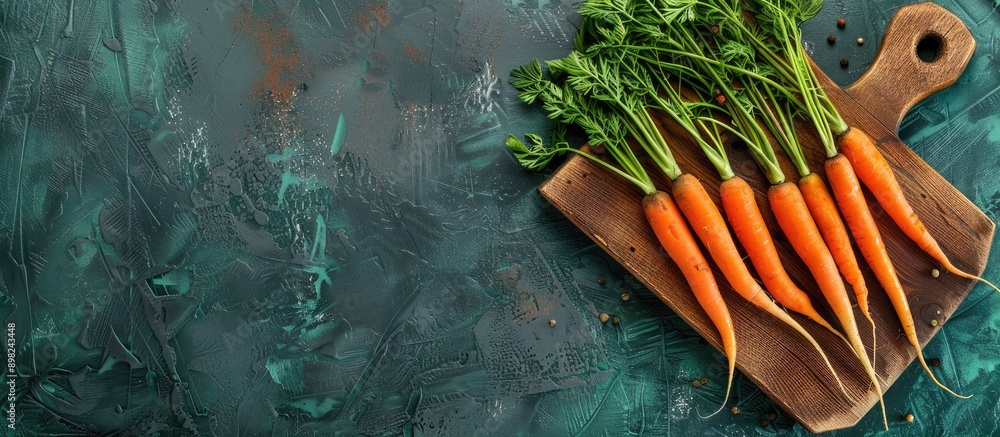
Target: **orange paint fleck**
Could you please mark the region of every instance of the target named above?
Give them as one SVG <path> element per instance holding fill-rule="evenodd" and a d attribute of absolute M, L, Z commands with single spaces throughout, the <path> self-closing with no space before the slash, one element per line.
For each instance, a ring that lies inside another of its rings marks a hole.
<path fill-rule="evenodd" d="M 389 22 L 389 12 L 387 6 L 384 4 L 379 4 L 372 8 L 371 11 L 376 21 L 380 27 L 384 28 L 388 26 Z"/>
<path fill-rule="evenodd" d="M 416 47 L 405 41 L 403 41 L 402 44 L 404 50 L 408 57 L 416 61 L 422 62 L 426 60 L 426 56 L 424 52 L 420 49 Z"/>
<path fill-rule="evenodd" d="M 254 98 L 263 97 L 269 93 L 274 101 L 283 104 L 290 102 L 296 88 L 312 76 L 313 70 L 298 44 L 294 33 L 289 30 L 284 15 L 274 12 L 256 19 L 250 11 L 245 10 L 237 16 L 234 25 L 238 34 L 250 36 L 254 51 L 260 58 L 264 70 L 254 83 L 251 93 Z"/>
<path fill-rule="evenodd" d="M 356 16 L 356 24 L 357 28 L 367 31 L 375 30 L 373 28 L 386 28 L 390 23 L 390 17 L 389 10 L 385 2 L 376 4 L 369 4 L 364 11 L 358 12 Z"/>
<path fill-rule="evenodd" d="M 358 12 L 356 18 L 356 28 L 364 30 L 371 30 L 373 21 L 370 16 L 362 12 Z"/>

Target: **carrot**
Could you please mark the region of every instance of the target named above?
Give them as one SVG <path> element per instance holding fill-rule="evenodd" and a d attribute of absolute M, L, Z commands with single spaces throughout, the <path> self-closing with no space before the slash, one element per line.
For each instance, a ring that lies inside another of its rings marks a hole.
<path fill-rule="evenodd" d="M 793 245 L 807 264 L 845 330 L 848 340 L 825 321 L 812 306 L 807 295 L 788 277 L 758 208 L 753 191 L 745 181 L 735 176 L 727 160 L 725 151 L 714 132 L 703 127 L 702 131 L 710 134 L 695 138 L 702 150 L 716 168 L 723 181 L 720 190 L 724 210 L 729 221 L 770 294 L 787 308 L 804 314 L 837 335 L 857 357 L 868 374 L 882 399 L 882 392 L 873 367 L 865 353 L 848 295 L 832 258 L 817 230 L 809 243 L 820 247 Z M 796 185 L 786 181 L 776 155 L 764 130 L 765 125 L 786 151 L 802 175 L 808 175 L 809 171 L 790 117 L 772 108 L 766 100 L 767 96 L 773 98 L 772 90 L 749 81 L 739 91 L 729 84 L 739 79 L 726 76 L 726 72 L 704 68 L 714 80 L 714 86 L 726 99 L 721 109 L 727 112 L 738 131 L 730 131 L 743 141 L 771 184 L 770 191 L 784 195 L 777 204 L 772 196 L 771 205 L 777 216 L 779 210 L 797 212 L 783 215 L 778 222 L 787 235 L 802 239 L 803 229 L 817 229 Z M 826 253 L 830 263 L 822 265 L 833 269 L 819 268 L 805 253 L 821 253 L 820 249 Z"/>
<path fill-rule="evenodd" d="M 878 394 L 885 418 L 884 405 L 882 399 L 882 390 L 872 364 L 867 357 L 864 346 L 861 342 L 851 303 L 833 257 L 826 245 L 816 224 L 810 217 L 810 213 L 801 193 L 795 184 L 788 182 L 784 184 L 769 187 L 768 195 L 775 217 L 784 231 L 789 242 L 817 280 L 819 287 L 841 322 L 857 356 L 862 362 Z"/>
<path fill-rule="evenodd" d="M 728 359 L 728 368 L 729 376 L 724 400 L 719 411 L 724 407 L 728 400 L 732 383 L 737 352 L 734 326 L 726 304 L 721 295 L 713 273 L 696 242 L 682 215 L 670 195 L 660 190 L 645 197 L 643 201 L 643 207 L 648 221 L 658 240 L 671 259 L 677 264 L 691 288 L 696 299 L 719 331 L 722 340 L 724 352 Z"/>
<path fill-rule="evenodd" d="M 762 135 L 758 118 L 751 117 L 746 111 L 731 111 L 734 121 L 751 141 L 747 141 L 749 149 L 771 183 L 767 193 L 772 210 L 780 227 L 798 255 L 806 264 L 824 296 L 842 325 L 846 336 L 840 336 L 857 357 L 871 380 L 879 398 L 884 421 L 887 427 L 882 390 L 873 366 L 875 359 L 875 326 L 867 310 L 867 287 L 863 289 L 865 293 L 859 296 L 859 302 L 864 302 L 865 317 L 871 322 L 873 343 L 872 360 L 868 359 L 858 328 L 850 300 L 838 270 L 838 265 L 826 243 L 797 185 L 786 181 L 768 139 Z M 767 100 L 775 101 L 774 93 L 769 86 L 749 82 L 744 85 L 744 95 L 748 96 L 760 118 L 789 157 L 800 175 L 801 180 L 819 179 L 809 170 L 791 118 L 784 112 L 774 110 Z M 770 266 L 758 267 L 758 272 L 775 269 Z M 734 98 L 733 106 L 738 109 L 743 105 Z M 847 239 L 847 250 L 851 249 Z M 835 207 L 832 214 L 836 217 Z"/>
<path fill-rule="evenodd" d="M 851 164 L 859 178 L 869 189 L 886 212 L 903 232 L 923 250 L 943 265 L 946 270 L 958 276 L 983 282 L 999 292 L 999 288 L 986 279 L 966 272 L 954 266 L 935 239 L 928 231 L 905 197 L 891 167 L 875 146 L 869 136 L 862 130 L 856 127 L 848 129 L 837 138 L 837 144 L 843 154 Z"/>
<path fill-rule="evenodd" d="M 678 206 L 715 262 L 735 291 L 747 300 L 786 324 L 801 335 L 816 349 L 835 378 L 842 392 L 846 395 L 846 391 L 833 367 L 820 346 L 810 334 L 796 321 L 771 300 L 750 274 L 738 251 L 721 214 L 699 180 L 691 174 L 682 174 L 673 181 L 672 192 Z"/>
<path fill-rule="evenodd" d="M 867 316 L 869 312 L 868 307 L 868 289 L 861 271 L 845 226 L 832 196 L 819 176 L 813 173 L 799 179 L 799 187 L 806 204 L 841 272 L 845 278 L 854 288 L 860 310 Z"/>
<path fill-rule="evenodd" d="M 847 340 L 818 313 L 809 300 L 808 295 L 797 286 L 788 275 L 779 257 L 775 246 L 758 207 L 752 188 L 741 177 L 735 177 L 721 183 L 720 195 L 726 216 L 736 235 L 746 251 L 765 286 L 775 300 L 786 308 L 804 315 L 832 332 L 847 343 Z"/>
<path fill-rule="evenodd" d="M 841 211 L 864 257 L 884 288 L 900 320 L 905 335 L 916 351 L 916 355 L 920 363 L 935 384 L 956 397 L 965 398 L 970 396 L 959 395 L 938 381 L 925 362 L 916 332 L 915 325 L 906 294 L 901 285 L 885 248 L 881 235 L 869 210 L 853 167 L 844 155 L 837 155 L 827 160 L 825 166 L 829 180 Z"/>
<path fill-rule="evenodd" d="M 807 294 L 796 285 L 786 272 L 762 217 L 752 190 L 744 180 L 735 176 L 726 154 L 725 145 L 719 129 L 733 129 L 728 126 L 721 128 L 716 119 L 697 114 L 697 104 L 686 101 L 677 88 L 663 75 L 646 75 L 636 74 L 635 77 L 657 77 L 659 94 L 649 97 L 653 107 L 662 111 L 675 120 L 695 141 L 723 180 L 720 191 L 723 208 L 729 221 L 771 296 L 786 308 L 804 315 L 830 331 L 849 344 L 844 337 L 823 318 L 813 306 Z M 738 127 L 744 127 L 744 133 L 731 132 L 744 140 L 763 168 L 770 182 L 777 183 L 784 181 L 784 176 L 762 128 L 753 121 L 752 108 L 735 97 L 737 91 L 731 87 L 732 80 L 723 80 L 724 71 L 713 71 L 705 75 L 713 79 L 714 83 L 703 83 L 700 90 L 704 95 L 714 88 L 734 103 L 726 106 Z M 663 64 L 655 64 L 660 67 L 671 67 Z"/>
<path fill-rule="evenodd" d="M 728 159 L 720 129 L 725 129 L 745 142 L 772 184 L 784 183 L 784 176 L 763 129 L 752 114 L 763 103 L 749 104 L 732 85 L 736 79 L 726 77 L 728 72 L 714 68 L 702 56 L 693 60 L 704 72 L 703 79 L 693 79 L 704 101 L 714 100 L 723 106 L 710 106 L 728 112 L 737 128 L 722 125 L 717 119 L 694 113 L 707 107 L 682 98 L 677 88 L 661 74 L 656 74 L 656 68 L 676 68 L 672 64 L 655 62 L 648 74 L 633 72 L 629 83 L 639 83 L 652 77 L 659 79 L 658 92 L 649 92 L 652 107 L 664 111 L 690 134 L 723 181 L 720 192 L 727 217 L 772 296 L 788 308 L 806 315 L 838 336 L 852 349 L 848 341 L 817 313 L 806 294 L 787 276 L 761 215 L 751 188 L 742 179 L 736 178 Z M 679 205 L 700 238 L 737 292 L 797 330 L 802 329 L 792 318 L 769 299 L 756 293 L 762 289 L 749 274 L 715 205 L 707 198 L 700 198 L 700 209 L 688 209 L 678 192 L 678 186 L 683 190 L 697 182 L 696 192 L 705 193 L 698 179 L 688 175 L 670 176 L 674 183 L 674 193 Z M 674 37 L 690 43 L 689 47 L 701 53 L 690 30 L 677 28 Z M 720 223 L 695 224 L 705 220 L 706 211 L 714 211 Z M 807 336 L 821 354 L 829 367 L 829 359 L 811 336 Z M 831 369 L 845 398 L 850 398 L 831 365 Z M 707 233 L 703 230 L 714 225 L 715 232 Z M 762 97 L 761 93 L 753 93 L 755 97 Z"/>
<path fill-rule="evenodd" d="M 663 140 L 656 131 L 648 112 L 635 101 L 619 102 L 615 108 L 594 104 L 594 94 L 578 91 L 543 73 L 537 59 L 511 72 L 511 81 L 519 91 L 519 97 L 528 104 L 540 99 L 550 118 L 562 123 L 584 126 L 590 145 L 602 147 L 612 162 L 603 160 L 587 152 L 570 147 L 560 134 L 564 129 L 554 131 L 553 146 L 546 149 L 537 135 L 526 135 L 531 147 L 510 136 L 506 144 L 523 167 L 534 170 L 540 170 L 548 166 L 554 157 L 566 153 L 576 153 L 633 184 L 644 193 L 643 208 L 652 229 L 666 252 L 677 263 L 688 282 L 692 292 L 719 332 L 728 362 L 729 375 L 725 399 L 715 414 L 722 410 L 728 401 L 734 375 L 737 350 L 733 323 L 728 308 L 722 298 L 715 277 L 677 207 L 667 193 L 657 191 L 648 173 L 624 138 L 626 132 L 648 147 L 647 141 Z M 579 70 L 590 62 L 575 52 L 564 60 L 550 61 L 549 68 Z M 654 159 L 665 172 L 679 171 L 668 150 L 664 149 Z M 587 79 L 578 73 L 562 75 L 563 79 Z"/>
<path fill-rule="evenodd" d="M 849 135 L 850 128 L 820 84 L 803 48 L 799 26 L 809 15 L 798 14 L 793 10 L 784 10 L 783 4 L 754 0 L 759 12 L 774 18 L 773 23 L 763 35 L 751 35 L 756 48 L 767 56 L 767 62 L 773 69 L 765 80 L 776 80 L 797 91 L 789 93 L 789 100 L 805 113 L 816 129 L 828 158 L 825 165 L 837 202 L 862 253 L 890 298 L 909 340 L 916 349 L 919 360 L 934 382 L 950 393 L 955 394 L 938 382 L 925 363 L 916 337 L 912 315 L 903 291 L 863 196 L 857 178 L 872 179 L 870 187 L 877 196 L 887 197 L 883 206 L 904 230 L 924 241 L 925 228 L 914 221 L 915 217 L 900 191 L 879 182 L 886 180 L 885 174 L 892 175 L 891 170 L 871 153 L 864 153 L 858 132 Z M 769 45 L 765 42 L 770 38 L 776 38 L 780 45 Z M 958 275 L 983 280 L 959 270 Z M 857 175 L 850 159 L 858 161 Z M 947 268 L 954 267 L 950 262 L 942 262 Z M 841 150 L 854 155 L 845 157 Z"/>
<path fill-rule="evenodd" d="M 874 363 L 876 346 L 875 325 L 868 308 L 868 289 L 860 268 L 848 234 L 835 202 L 822 179 L 813 172 L 800 178 L 798 183 L 803 198 L 825 242 L 835 261 L 840 272 L 852 287 L 856 296 L 860 311 L 872 326 L 872 360 Z"/>

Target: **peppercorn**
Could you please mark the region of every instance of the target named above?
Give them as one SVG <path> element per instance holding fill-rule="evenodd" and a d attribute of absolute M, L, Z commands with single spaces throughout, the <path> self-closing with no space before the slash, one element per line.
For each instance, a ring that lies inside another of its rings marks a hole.
<path fill-rule="evenodd" d="M 858 38 L 857 40 L 857 44 L 860 46 L 862 46 L 864 43 L 864 39 L 862 38 Z"/>
<path fill-rule="evenodd" d="M 601 323 L 606 323 L 610 318 L 610 316 L 606 313 L 601 313 L 599 316 Z"/>
<path fill-rule="evenodd" d="M 842 58 L 840 61 L 840 66 L 844 68 L 848 67 L 849 63 L 849 60 L 846 58 Z"/>
<path fill-rule="evenodd" d="M 838 18 L 838 19 L 836 23 L 838 28 L 844 28 L 846 25 L 846 20 L 843 18 Z"/>
<path fill-rule="evenodd" d="M 836 40 L 836 36 L 833 34 L 829 34 L 827 38 L 828 43 L 830 44 L 834 44 Z"/>
<path fill-rule="evenodd" d="M 607 284 L 606 283 L 606 279 L 603 277 L 599 277 L 597 280 L 597 282 L 601 285 Z"/>
<path fill-rule="evenodd" d="M 913 414 L 909 414 L 909 412 L 905 417 L 906 422 L 912 423 L 915 419 Z"/>

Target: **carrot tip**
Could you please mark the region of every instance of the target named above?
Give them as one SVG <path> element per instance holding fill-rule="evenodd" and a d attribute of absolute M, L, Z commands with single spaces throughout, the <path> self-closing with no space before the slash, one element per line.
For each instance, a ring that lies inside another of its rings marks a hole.
<path fill-rule="evenodd" d="M 876 327 L 874 322 L 869 312 L 865 312 L 865 316 L 872 326 L 872 358 L 871 362 L 873 366 L 876 361 L 876 353 L 877 349 L 876 344 Z"/>
<path fill-rule="evenodd" d="M 1000 292 L 1000 288 L 999 288 L 991 282 L 981 277 L 969 274 L 959 274 L 959 276 L 963 276 L 967 278 L 976 280 L 985 284 L 990 287 L 995 291 Z"/>
<path fill-rule="evenodd" d="M 992 288 L 992 289 L 1000 293 L 1000 288 L 999 288 L 987 279 L 971 274 L 959 269 L 949 262 L 942 262 L 945 269 L 951 273 L 963 278 L 970 279 L 981 282 Z M 947 259 L 942 261 L 948 261 Z"/>
<path fill-rule="evenodd" d="M 919 361 L 928 375 L 935 384 L 942 389 L 948 393 L 952 395 L 961 399 L 968 399 L 972 397 L 972 395 L 961 395 L 955 392 L 940 382 L 935 376 L 929 368 L 926 363 L 922 354 L 922 351 L 917 347 L 917 357 Z"/>
<path fill-rule="evenodd" d="M 732 384 L 735 371 L 735 357 L 730 357 L 729 362 L 729 373 L 726 391 L 724 399 L 719 409 L 715 411 L 707 416 L 702 416 L 698 410 L 698 408 L 696 405 L 696 412 L 701 419 L 709 418 L 717 414 L 722 411 L 728 402 L 729 397 L 731 392 Z"/>

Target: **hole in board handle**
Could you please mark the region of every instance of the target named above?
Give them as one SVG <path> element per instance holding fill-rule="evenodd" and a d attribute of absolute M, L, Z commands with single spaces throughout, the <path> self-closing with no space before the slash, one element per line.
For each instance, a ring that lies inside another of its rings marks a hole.
<path fill-rule="evenodd" d="M 942 36 L 934 31 L 921 37 L 916 47 L 916 53 L 919 59 L 927 63 L 932 63 L 939 59 L 944 47 L 944 41 Z"/>

